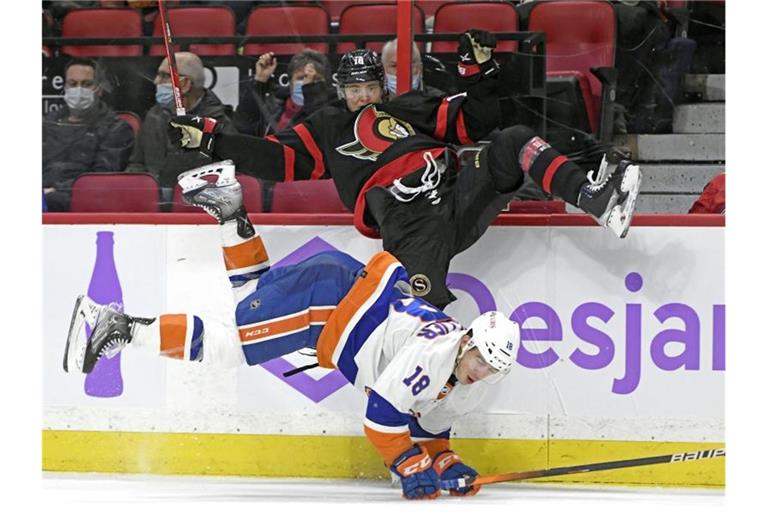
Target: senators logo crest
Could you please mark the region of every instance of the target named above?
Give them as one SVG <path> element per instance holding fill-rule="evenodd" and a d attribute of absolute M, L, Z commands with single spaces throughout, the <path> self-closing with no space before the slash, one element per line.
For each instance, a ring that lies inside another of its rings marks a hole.
<path fill-rule="evenodd" d="M 385 112 L 378 111 L 375 105 L 369 105 L 360 112 L 355 122 L 354 132 L 356 140 L 335 148 L 339 153 L 361 159 L 375 161 L 381 153 L 397 140 L 416 134 L 409 123 L 400 120 Z"/>

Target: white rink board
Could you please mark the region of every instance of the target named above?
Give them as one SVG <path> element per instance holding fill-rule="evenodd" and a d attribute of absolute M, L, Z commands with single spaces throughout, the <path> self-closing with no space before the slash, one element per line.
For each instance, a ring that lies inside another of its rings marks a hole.
<path fill-rule="evenodd" d="M 471 293 L 454 288 L 458 300 L 446 310 L 466 324 L 480 311 L 474 296 L 508 314 L 523 305 L 526 312 L 551 311 L 548 321 L 531 316 L 522 328 L 540 330 L 523 343 L 529 354 L 470 419 L 458 423 L 454 431 L 463 437 L 564 438 L 723 442 L 724 436 L 724 364 L 714 347 L 724 343 L 714 334 L 716 309 L 724 309 L 724 228 L 634 227 L 626 240 L 617 240 L 601 229 L 590 227 L 546 227 L 492 226 L 476 245 L 455 258 L 450 271 L 476 283 Z M 83 376 L 63 373 L 61 365 L 65 335 L 74 298 L 87 290 L 94 261 L 96 231 L 114 231 L 115 259 L 126 311 L 137 316 L 190 312 L 207 320 L 233 324 L 233 302 L 221 261 L 218 227 L 211 225 L 44 225 L 44 427 L 48 429 L 362 435 L 363 396 L 350 387 L 327 378 L 308 387 L 324 389 L 327 394 L 315 402 L 262 367 L 246 367 L 228 372 L 214 371 L 197 364 L 162 359 L 127 349 L 122 354 L 123 394 L 112 398 L 94 398 L 83 392 Z M 314 248 L 328 244 L 364 261 L 380 248 L 380 242 L 363 238 L 350 226 L 259 226 L 274 264 L 309 243 Z M 686 367 L 662 369 L 658 366 L 674 366 L 684 347 L 675 331 L 687 330 Z M 304 376 L 319 381 L 331 372 L 314 368 Z M 290 355 L 287 364 L 308 364 L 306 358 Z M 574 325 L 587 322 L 578 328 L 591 342 L 576 336 Z M 606 320 L 585 316 L 596 311 Z"/>

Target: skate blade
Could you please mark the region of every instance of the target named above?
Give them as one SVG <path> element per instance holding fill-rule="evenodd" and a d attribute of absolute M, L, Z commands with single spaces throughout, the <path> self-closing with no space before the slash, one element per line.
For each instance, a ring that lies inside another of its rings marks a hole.
<path fill-rule="evenodd" d="M 627 236 L 635 210 L 636 203 L 642 179 L 642 175 L 639 166 L 633 164 L 627 167 L 623 176 L 620 189 L 622 193 L 626 195 L 625 199 L 613 208 L 608 219 L 607 225 L 618 237 L 623 239 Z"/>
<path fill-rule="evenodd" d="M 81 369 L 83 365 L 84 355 L 82 348 L 87 343 L 85 327 L 87 315 L 88 304 L 83 302 L 88 299 L 81 294 L 76 300 L 71 317 L 66 343 L 63 362 L 63 368 L 65 372 L 75 371 Z"/>

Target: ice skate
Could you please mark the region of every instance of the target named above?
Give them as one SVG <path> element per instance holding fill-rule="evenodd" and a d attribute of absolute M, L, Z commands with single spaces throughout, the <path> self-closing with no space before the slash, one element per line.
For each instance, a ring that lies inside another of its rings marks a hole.
<path fill-rule="evenodd" d="M 255 232 L 247 217 L 247 213 L 243 205 L 242 188 L 235 176 L 235 166 L 232 160 L 225 160 L 186 171 L 178 176 L 178 182 L 181 188 L 183 200 L 187 203 L 201 208 L 214 218 L 221 224 L 231 220 L 237 220 L 238 234 L 245 239 L 254 236 Z M 216 181 L 212 183 L 202 178 L 206 176 L 216 176 Z"/>
<path fill-rule="evenodd" d="M 177 179 L 182 191 L 183 200 L 188 204 L 202 208 L 222 224 L 227 220 L 235 218 L 238 211 L 243 208 L 243 203 L 241 186 L 235 178 L 235 165 L 230 159 L 189 170 L 179 175 Z M 216 176 L 216 182 L 209 182 L 203 178 L 207 176 Z"/>
<path fill-rule="evenodd" d="M 133 317 L 117 311 L 117 304 L 101 305 L 96 303 L 86 296 L 81 295 L 77 298 L 71 319 L 65 350 L 63 365 L 65 371 L 70 372 L 79 370 L 86 374 L 91 372 L 99 358 L 103 356 L 110 358 L 117 354 L 132 340 L 134 323 L 149 325 L 155 320 Z M 86 331 L 86 324 L 90 330 L 90 336 Z"/>
<path fill-rule="evenodd" d="M 604 156 L 596 176 L 592 176 L 593 170 L 588 173 L 588 182 L 582 186 L 578 200 L 578 207 L 590 214 L 597 220 L 599 224 L 609 229 L 621 238 L 626 237 L 631 223 L 642 178 L 642 174 L 638 165 L 624 159 L 619 160 L 617 164 L 613 164 Z"/>

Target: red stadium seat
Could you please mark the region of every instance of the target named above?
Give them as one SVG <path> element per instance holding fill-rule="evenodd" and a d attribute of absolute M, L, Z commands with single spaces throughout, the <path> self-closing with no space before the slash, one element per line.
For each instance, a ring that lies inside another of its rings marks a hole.
<path fill-rule="evenodd" d="M 159 186 L 157 180 L 151 175 L 147 173 L 134 173 L 118 172 L 116 173 L 86 173 L 79 176 L 73 184 L 70 211 L 75 212 L 159 212 Z"/>
<path fill-rule="evenodd" d="M 120 111 L 116 113 L 119 118 L 127 122 L 131 127 L 135 136 L 137 136 L 141 126 L 142 121 L 140 117 L 136 113 L 129 111 Z"/>
<path fill-rule="evenodd" d="M 173 37 L 200 37 L 235 36 L 235 15 L 229 7 L 223 6 L 204 6 L 202 7 L 180 7 L 168 9 L 168 16 Z M 209 56 L 236 55 L 235 44 L 190 44 L 189 51 L 200 56 Z M 156 16 L 154 20 L 153 36 L 162 38 L 163 30 L 160 16 Z M 165 56 L 164 45 L 152 45 L 149 55 L 156 56 Z M 175 50 L 180 51 L 179 45 L 175 45 Z"/>
<path fill-rule="evenodd" d="M 332 22 L 338 24 L 340 15 L 343 10 L 350 5 L 371 3 L 372 0 L 322 0 L 322 5 L 328 13 Z M 386 0 L 379 3 L 395 3 L 395 0 Z"/>
<path fill-rule="evenodd" d="M 342 11 L 339 21 L 339 34 L 397 34 L 397 5 L 393 3 L 377 4 L 356 4 L 348 6 Z M 419 34 L 424 33 L 424 13 L 416 6 L 413 10 L 413 34 Z M 338 43 L 337 48 L 337 53 L 341 54 L 356 48 L 355 43 Z M 380 53 L 385 42 L 368 42 L 365 47 Z M 423 44 L 419 43 L 419 51 L 424 52 Z"/>
<path fill-rule="evenodd" d="M 248 17 L 245 31 L 245 35 L 260 35 L 264 36 L 275 35 L 325 35 L 329 33 L 330 22 L 327 12 L 320 6 L 299 5 L 273 6 L 256 7 L 252 9 Z M 255 44 L 244 45 L 244 55 L 259 55 L 269 51 L 285 55 L 292 55 L 307 47 L 325 54 L 328 54 L 328 43 L 315 43 Z"/>
<path fill-rule="evenodd" d="M 461 33 L 471 28 L 480 29 L 492 32 L 517 32 L 519 23 L 517 12 L 511 3 L 485 2 L 471 2 L 447 3 L 438 8 L 435 14 L 433 33 Z M 457 51 L 458 43 L 451 41 L 435 41 L 432 45 L 432 53 L 453 53 Z M 517 41 L 497 41 L 497 51 L 506 52 L 513 52 L 517 50 Z"/>
<path fill-rule="evenodd" d="M 427 18 L 434 16 L 436 12 L 442 5 L 455 2 L 455 0 L 415 0 L 415 5 L 419 7 L 424 13 Z"/>
<path fill-rule="evenodd" d="M 237 174 L 237 179 L 242 187 L 243 199 L 244 207 L 248 213 L 261 213 L 263 210 L 262 187 L 261 182 L 256 178 L 249 175 L 241 174 Z M 183 201 L 180 186 L 176 184 L 173 195 L 172 201 L 171 212 L 178 213 L 200 213 L 204 210 L 188 204 Z M 202 177 L 208 181 L 215 181 L 216 176 Z"/>
<path fill-rule="evenodd" d="M 270 212 L 275 213 L 349 213 L 348 209 L 342 203 L 332 179 L 314 180 L 276 183 L 273 190 L 272 202 Z"/>
<path fill-rule="evenodd" d="M 70 11 L 65 15 L 62 24 L 62 37 L 99 38 L 132 37 L 143 37 L 141 17 L 138 10 L 127 8 L 97 8 L 95 9 L 78 9 Z M 61 47 L 61 53 L 76 57 L 129 56 L 141 56 L 143 52 L 142 45 L 66 45 Z"/>
<path fill-rule="evenodd" d="M 557 76 L 563 72 L 580 73 L 587 79 L 580 82 L 588 84 L 588 90 L 582 90 L 588 115 L 593 132 L 597 133 L 599 129 L 598 122 L 600 112 L 602 85 L 598 78 L 591 73 L 590 68 L 615 66 L 615 56 L 617 24 L 614 8 L 610 2 L 601 0 L 554 0 L 537 3 L 531 8 L 527 29 L 534 32 L 544 32 L 546 37 L 546 67 L 548 76 Z"/>

